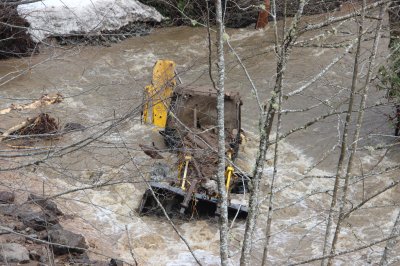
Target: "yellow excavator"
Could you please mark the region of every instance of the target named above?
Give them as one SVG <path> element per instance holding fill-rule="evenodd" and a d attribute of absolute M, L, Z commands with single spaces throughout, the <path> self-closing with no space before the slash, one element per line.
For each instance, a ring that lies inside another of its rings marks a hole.
<path fill-rule="evenodd" d="M 151 181 L 151 189 L 146 190 L 139 207 L 139 213 L 144 214 L 154 214 L 161 213 L 158 204 L 153 195 L 152 190 L 167 212 L 182 215 L 201 216 L 214 216 L 219 214 L 219 198 L 216 180 L 218 157 L 216 152 L 218 144 L 217 135 L 217 97 L 216 90 L 212 87 L 191 87 L 177 82 L 177 76 L 175 71 L 176 65 L 172 60 L 158 60 L 153 69 L 153 79 L 151 84 L 145 87 L 143 102 L 142 121 L 160 127 L 160 133 L 163 137 L 170 151 L 176 153 L 178 158 L 176 165 L 170 167 L 176 167 L 178 174 L 173 180 Z M 237 155 L 240 143 L 241 117 L 241 107 L 242 103 L 239 94 L 225 94 L 225 129 L 227 157 L 234 161 Z M 235 172 L 234 166 L 228 164 L 226 168 L 226 188 L 229 194 L 242 194 L 247 186 L 247 178 Z M 229 203 L 228 210 L 230 216 L 242 218 L 247 217 L 247 207 L 241 204 Z"/>

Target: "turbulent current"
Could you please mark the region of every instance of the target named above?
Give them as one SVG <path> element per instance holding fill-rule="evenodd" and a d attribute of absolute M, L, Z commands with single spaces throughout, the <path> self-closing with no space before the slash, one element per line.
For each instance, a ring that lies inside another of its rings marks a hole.
<path fill-rule="evenodd" d="M 52 46 L 42 48 L 40 54 L 31 57 L 4 61 L 0 63 L 0 108 L 5 108 L 16 102 L 24 103 L 38 98 L 45 93 L 62 93 L 65 101 L 42 109 L 16 112 L 1 116 L 2 131 L 44 110 L 57 119 L 62 126 L 70 122 L 83 124 L 87 130 L 69 133 L 55 140 L 26 144 L 45 149 L 48 144 L 56 148 L 59 152 L 5 160 L 1 162 L 2 168 L 23 165 L 39 158 L 43 158 L 44 163 L 1 173 L 6 179 L 5 183 L 15 188 L 21 199 L 30 191 L 51 195 L 76 190 L 61 195 L 56 201 L 67 216 L 61 221 L 62 225 L 84 235 L 92 251 L 91 257 L 100 258 L 104 255 L 133 263 L 132 255 L 142 265 L 193 265 L 195 261 L 185 245 L 163 217 L 139 216 L 137 208 L 145 188 L 144 181 L 157 164 L 172 166 L 169 173 L 173 175 L 175 156 L 166 151 L 161 154 L 166 158 L 158 162 L 147 157 L 137 144 L 154 144 L 161 149 L 165 148 L 159 129 L 140 123 L 140 107 L 144 87 L 151 81 L 152 67 L 157 59 L 175 60 L 182 83 L 194 86 L 209 85 L 207 33 L 203 28 L 175 27 L 154 30 L 149 36 L 128 39 L 110 47 L 66 46 L 56 48 Z M 329 208 L 338 156 L 337 146 L 344 117 L 336 113 L 306 128 L 295 132 L 279 142 L 278 172 L 275 186 L 274 211 L 269 256 L 270 265 L 284 265 L 321 255 L 325 230 L 325 221 Z M 393 165 L 400 160 L 398 150 L 375 150 L 371 147 L 393 143 L 392 130 L 387 118 L 391 108 L 379 106 L 366 112 L 361 144 L 357 158 L 350 189 L 348 207 L 354 206 L 377 191 L 396 181 L 398 172 L 390 172 L 368 178 L 368 172 L 377 172 Z M 286 133 L 328 112 L 332 106 L 343 103 L 339 110 L 345 110 L 349 86 L 351 82 L 353 57 L 351 53 L 346 55 L 323 76 L 301 93 L 284 101 L 281 134 Z M 394 188 L 375 198 L 352 215 L 343 226 L 337 250 L 347 250 L 383 238 L 389 234 L 398 208 L 400 190 Z M 261 101 L 267 100 L 274 85 L 276 70 L 276 56 L 273 50 L 273 35 L 271 30 L 238 29 L 228 31 L 230 43 L 241 58 L 258 91 Z M 237 164 L 246 172 L 251 173 L 257 152 L 259 111 L 252 87 L 232 51 L 226 47 L 226 91 L 239 92 L 243 100 L 242 123 L 245 139 L 240 148 Z M 344 53 L 344 48 L 294 47 L 283 83 L 284 94 L 295 90 L 306 84 L 336 57 Z M 219 236 L 217 218 L 206 220 L 173 220 L 203 265 L 219 265 Z M 269 150 L 263 177 L 259 221 L 254 235 L 253 254 L 254 266 L 261 262 L 265 235 L 268 195 L 273 167 L 273 149 Z M 362 265 L 379 262 L 383 244 L 339 257 L 334 261 L 338 265 Z M 231 265 L 238 265 L 244 229 L 244 221 L 235 221 L 230 230 Z M 342 26 L 331 40 L 339 41 L 348 37 L 355 29 L 350 26 Z M 382 101 L 384 94 L 371 87 L 368 106 Z M 383 62 L 387 53 L 387 39 L 382 39 L 378 62 Z M 85 145 L 75 150 L 70 145 L 84 140 Z M 365 53 L 361 72 L 365 75 Z M 371 41 L 364 41 L 363 46 L 371 45 Z M 2 143 L 2 150 L 10 148 Z M 303 112 L 295 111 L 312 107 Z"/>

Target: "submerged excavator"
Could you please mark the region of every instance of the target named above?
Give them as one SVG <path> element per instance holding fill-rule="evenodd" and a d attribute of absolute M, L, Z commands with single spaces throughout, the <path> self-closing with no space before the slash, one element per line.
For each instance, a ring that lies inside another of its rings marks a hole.
<path fill-rule="evenodd" d="M 143 123 L 151 123 L 160 128 L 159 132 L 163 137 L 166 144 L 170 151 L 177 155 L 177 163 L 171 168 L 177 170 L 177 176 L 171 180 L 154 180 L 149 182 L 151 188 L 147 189 L 143 196 L 139 208 L 139 213 L 143 215 L 154 214 L 162 214 L 159 204 L 160 202 L 167 213 L 183 216 L 188 215 L 192 217 L 211 217 L 219 214 L 219 197 L 216 178 L 218 160 L 217 151 L 218 144 L 217 135 L 217 93 L 213 87 L 192 87 L 182 84 L 175 71 L 176 65 L 173 61 L 165 60 L 158 60 L 153 69 L 153 79 L 151 84 L 145 87 L 143 103 L 142 119 Z M 233 95 L 225 93 L 225 117 L 226 155 L 232 162 L 236 159 L 241 141 L 241 108 L 242 102 L 238 93 Z M 243 194 L 247 187 L 248 177 L 236 172 L 234 166 L 227 163 L 225 174 L 225 182 L 229 197 L 228 213 L 230 217 L 241 218 L 247 217 L 247 207 L 240 202 L 234 203 L 231 199 L 234 194 Z"/>

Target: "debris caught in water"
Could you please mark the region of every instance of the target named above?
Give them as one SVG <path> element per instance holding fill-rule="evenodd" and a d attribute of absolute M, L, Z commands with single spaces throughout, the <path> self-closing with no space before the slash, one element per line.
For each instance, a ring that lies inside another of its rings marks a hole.
<path fill-rule="evenodd" d="M 178 162 L 174 167 L 178 170 L 178 177 L 171 180 L 153 181 L 144 195 L 139 208 L 140 214 L 160 214 L 159 201 L 169 214 L 189 215 L 193 217 L 203 217 L 219 215 L 219 194 L 212 186 L 216 178 L 218 163 L 218 157 L 216 153 L 218 142 L 216 126 L 217 126 L 217 95 L 213 88 L 203 87 L 189 87 L 177 86 L 174 77 L 175 62 L 166 60 L 158 60 L 154 68 L 152 85 L 146 86 L 147 102 L 144 106 L 143 114 L 145 122 L 149 120 L 155 125 L 165 129 L 159 132 L 164 138 L 166 144 L 171 151 L 177 152 Z M 233 95 L 225 94 L 225 101 L 225 128 L 227 157 L 235 161 L 240 142 L 241 108 L 242 103 L 239 95 Z M 227 193 L 243 194 L 243 186 L 242 177 L 234 173 L 234 168 L 228 163 L 225 172 Z M 245 218 L 247 214 L 247 207 L 240 204 L 228 203 L 228 212 L 231 217 Z M 139 144 L 143 151 L 152 158 L 161 159 L 152 147 Z"/>
<path fill-rule="evenodd" d="M 48 138 L 52 136 L 50 135 L 57 133 L 59 128 L 59 124 L 56 119 L 52 117 L 46 113 L 42 113 L 37 116 L 32 118 L 29 118 L 25 121 L 9 129 L 1 135 L 1 140 L 7 139 L 12 136 L 30 136 L 34 135 L 36 137 L 41 137 L 38 135 L 47 134 L 42 137 Z"/>
<path fill-rule="evenodd" d="M 145 154 L 154 159 L 163 159 L 164 157 L 160 154 L 158 149 L 157 148 L 153 146 L 153 147 L 141 144 L 139 144 L 140 148 L 142 149 Z M 154 146 L 154 143 L 153 144 Z"/>
<path fill-rule="evenodd" d="M 39 99 L 31 103 L 27 104 L 11 104 L 10 107 L 0 110 L 0 115 L 8 114 L 9 113 L 14 110 L 18 110 L 18 111 L 30 109 L 35 109 L 49 105 L 59 103 L 63 101 L 63 97 L 61 94 L 57 93 L 58 94 L 45 94 L 39 98 Z"/>

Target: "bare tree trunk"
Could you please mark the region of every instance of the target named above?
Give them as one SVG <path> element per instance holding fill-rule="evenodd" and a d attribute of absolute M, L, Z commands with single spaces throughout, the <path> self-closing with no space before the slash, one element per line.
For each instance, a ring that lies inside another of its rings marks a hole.
<path fill-rule="evenodd" d="M 383 16 L 386 9 L 385 5 L 381 5 L 379 19 L 377 24 L 373 47 L 369 60 L 369 64 L 364 86 L 361 91 L 362 96 L 358 112 L 358 117 L 350 154 L 347 167 L 345 179 L 345 183 L 343 189 L 343 193 L 341 201 L 338 220 L 331 248 L 331 254 L 334 254 L 336 251 L 336 246 L 340 232 L 342 223 L 344 219 L 344 214 L 345 203 L 347 200 L 348 191 L 349 187 L 349 178 L 353 168 L 354 164 L 354 158 L 357 150 L 360 131 L 362 126 L 366 101 L 368 94 L 369 83 L 371 82 L 371 77 L 373 73 L 375 60 L 380 39 Z M 365 12 L 362 13 L 361 21 L 359 37 L 362 37 L 363 20 Z M 328 261 L 328 265 L 332 265 L 333 257 L 330 257 Z M 363 7 L 367 6 L 365 0 L 363 2 Z"/>
<path fill-rule="evenodd" d="M 222 9 L 222 5 L 221 0 L 216 0 L 216 13 L 217 35 L 217 61 L 218 69 L 217 92 L 217 106 L 218 140 L 218 167 L 217 176 L 218 190 L 220 197 L 220 206 L 219 204 L 220 212 L 219 224 L 220 230 L 220 247 L 221 265 L 223 266 L 228 265 L 229 257 L 228 228 L 228 203 L 227 192 L 225 186 L 225 139 L 224 116 L 224 87 L 225 73 L 224 50 L 224 29 Z"/>
<path fill-rule="evenodd" d="M 262 266 L 267 265 L 268 251 L 272 221 L 273 209 L 273 203 L 274 195 L 273 193 L 275 180 L 277 172 L 278 152 L 279 144 L 278 146 L 279 140 L 279 135 L 281 123 L 282 98 L 282 87 L 279 91 L 278 100 L 278 118 L 276 135 L 275 140 L 275 144 L 273 168 L 273 174 L 271 180 L 270 187 L 270 191 L 268 201 L 268 209 L 266 230 L 265 235 L 266 239 L 264 245 L 263 255 L 262 262 Z M 272 2 L 272 11 L 274 22 L 275 42 L 275 46 L 278 47 L 279 45 L 279 40 L 277 23 L 276 16 L 276 1 L 274 0 Z M 285 22 L 282 31 L 284 36 L 285 28 Z M 284 20 L 286 15 L 284 11 Z M 286 0 L 285 5 L 286 7 Z"/>
<path fill-rule="evenodd" d="M 395 109 L 396 109 L 395 114 L 395 120 L 396 118 L 395 125 L 395 136 L 400 136 L 400 105 L 398 104 L 396 104 Z"/>
<path fill-rule="evenodd" d="M 381 258 L 381 260 L 379 264 L 380 266 L 384 266 L 388 265 L 388 257 L 389 253 L 393 247 L 398 243 L 397 238 L 392 238 L 387 241 L 387 242 Z M 400 209 L 399 212 L 393 226 L 392 231 L 390 236 L 393 237 L 400 234 Z"/>
<path fill-rule="evenodd" d="M 255 167 L 251 184 L 251 189 L 249 201 L 248 213 L 240 261 L 240 265 L 250 265 L 250 257 L 253 234 L 255 226 L 259 201 L 259 187 L 263 172 L 266 154 L 270 144 L 269 140 L 275 114 L 278 107 L 277 100 L 282 87 L 283 78 L 286 68 L 288 58 L 293 44 L 297 37 L 297 26 L 302 14 L 306 2 L 305 0 L 301 0 L 299 8 L 293 20 L 290 28 L 288 32 L 284 37 L 283 43 L 281 47 L 276 47 L 276 51 L 278 52 L 277 75 L 271 99 L 269 101 L 268 109 L 264 105 L 264 110 L 260 116 L 260 138 L 258 155 L 256 159 Z"/>
<path fill-rule="evenodd" d="M 273 174 L 271 180 L 270 187 L 270 191 L 268 201 L 268 212 L 267 217 L 266 234 L 265 232 L 266 237 L 263 254 L 262 265 L 267 265 L 268 250 L 272 221 L 272 217 L 274 209 L 273 208 L 274 191 L 274 186 L 277 173 L 278 151 L 279 145 L 279 138 L 281 126 L 281 117 L 282 95 L 282 89 L 279 93 L 278 100 L 278 117 L 277 126 L 275 147 L 274 151 Z"/>
<path fill-rule="evenodd" d="M 335 212 L 341 175 L 343 175 L 345 158 L 347 147 L 348 136 L 349 126 L 351 122 L 351 116 L 353 109 L 355 94 L 357 85 L 357 81 L 359 68 L 359 58 L 360 54 L 363 30 L 363 25 L 365 9 L 364 2 L 361 21 L 359 25 L 358 32 L 357 46 L 356 51 L 354 64 L 353 71 L 353 75 L 348 107 L 343 131 L 342 135 L 342 139 L 341 146 L 335 179 L 332 199 L 328 217 L 327 225 L 324 240 L 323 252 L 323 256 L 329 253 L 328 248 L 329 244 L 331 227 L 332 227 L 333 213 Z M 321 265 L 325 265 L 325 259 L 321 260 Z"/>

